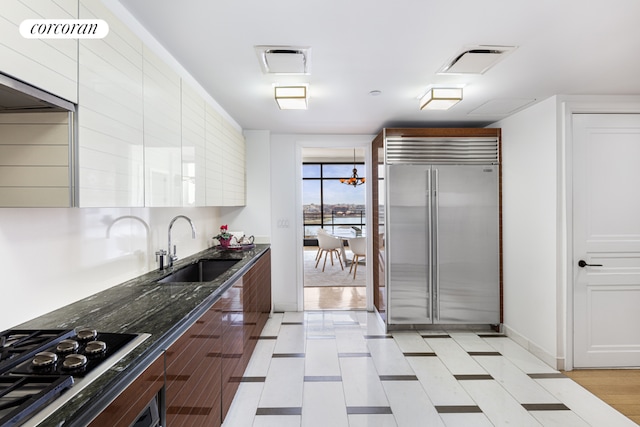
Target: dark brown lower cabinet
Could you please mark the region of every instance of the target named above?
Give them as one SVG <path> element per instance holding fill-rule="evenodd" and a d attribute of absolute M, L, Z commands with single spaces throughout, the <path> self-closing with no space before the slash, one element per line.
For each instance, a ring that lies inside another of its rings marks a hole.
<path fill-rule="evenodd" d="M 164 356 L 159 356 L 142 374 L 101 413 L 89 424 L 89 427 L 130 427 L 131 425 L 154 397 L 158 394 L 164 385 Z"/>
<path fill-rule="evenodd" d="M 267 321 L 271 307 L 271 273 L 270 250 L 267 250 L 245 274 L 240 278 L 181 336 L 166 351 L 164 357 L 160 357 L 95 420 L 91 427 L 130 426 L 140 412 L 156 393 L 165 385 L 166 427 L 220 427 L 228 411 L 255 346 L 257 338 Z M 113 422 L 116 418 L 123 421 L 119 424 Z"/>

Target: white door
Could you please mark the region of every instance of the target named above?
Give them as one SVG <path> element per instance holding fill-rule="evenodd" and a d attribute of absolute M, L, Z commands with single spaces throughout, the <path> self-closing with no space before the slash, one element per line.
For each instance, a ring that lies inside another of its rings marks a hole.
<path fill-rule="evenodd" d="M 574 367 L 640 367 L 640 114 L 573 114 L 573 242 L 574 302 Z"/>

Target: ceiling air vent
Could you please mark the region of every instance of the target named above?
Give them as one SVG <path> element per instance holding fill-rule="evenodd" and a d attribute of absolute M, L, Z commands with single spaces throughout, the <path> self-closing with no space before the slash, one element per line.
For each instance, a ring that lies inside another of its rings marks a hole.
<path fill-rule="evenodd" d="M 310 74 L 310 62 L 309 58 L 310 48 L 306 47 L 278 46 L 255 46 L 263 72 L 269 74 Z"/>
<path fill-rule="evenodd" d="M 514 46 L 498 46 L 480 45 L 465 48 L 456 55 L 439 70 L 437 74 L 482 74 L 514 50 L 517 48 Z"/>

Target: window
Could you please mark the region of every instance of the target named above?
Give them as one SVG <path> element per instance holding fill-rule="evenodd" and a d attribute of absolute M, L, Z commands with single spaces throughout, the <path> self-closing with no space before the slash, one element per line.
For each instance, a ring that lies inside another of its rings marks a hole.
<path fill-rule="evenodd" d="M 303 180 L 303 221 L 305 245 L 315 244 L 318 228 L 324 228 L 330 231 L 333 227 L 344 226 L 355 226 L 363 228 L 365 220 L 365 186 L 351 186 L 340 183 L 339 178 L 348 178 L 352 175 L 353 163 L 304 163 L 302 172 Z M 355 163 L 359 171 L 364 171 L 364 163 Z"/>

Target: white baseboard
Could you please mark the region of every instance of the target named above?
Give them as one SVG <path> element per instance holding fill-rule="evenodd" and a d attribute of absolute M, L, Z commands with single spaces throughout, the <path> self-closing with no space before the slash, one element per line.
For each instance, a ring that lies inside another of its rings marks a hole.
<path fill-rule="evenodd" d="M 559 370 L 564 370 L 565 366 L 565 358 L 556 357 L 529 340 L 525 337 L 509 327 L 509 326 L 503 324 L 504 331 L 507 336 L 515 342 L 540 359 L 545 363 L 554 369 Z"/>

